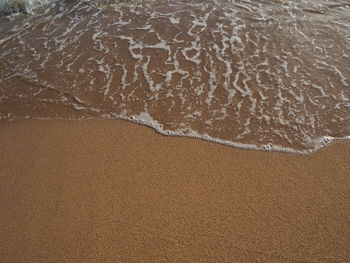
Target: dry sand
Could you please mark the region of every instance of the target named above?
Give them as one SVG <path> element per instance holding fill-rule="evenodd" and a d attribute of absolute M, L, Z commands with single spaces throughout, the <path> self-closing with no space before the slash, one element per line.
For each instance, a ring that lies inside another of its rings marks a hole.
<path fill-rule="evenodd" d="M 17 121 L 13 122 L 0 122 L 0 198 L 1 202 L 0 219 L 0 252 L 1 262 L 220 262 L 314 262 L 350 262 L 350 142 L 339 142 L 310 155 L 300 155 L 242 150 L 194 139 L 161 136 L 149 128 L 123 121 Z"/>

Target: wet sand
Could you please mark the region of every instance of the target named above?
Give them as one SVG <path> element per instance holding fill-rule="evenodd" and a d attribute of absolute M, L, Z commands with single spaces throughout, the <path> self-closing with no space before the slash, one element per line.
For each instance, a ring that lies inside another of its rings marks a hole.
<path fill-rule="evenodd" d="M 337 142 L 310 155 L 298 155 L 237 149 L 195 139 L 161 136 L 151 129 L 124 121 L 30 121 L 0 122 L 0 198 L 1 202 L 0 219 L 0 252 L 1 262 L 239 262 L 349 262 L 350 254 L 350 142 Z"/>

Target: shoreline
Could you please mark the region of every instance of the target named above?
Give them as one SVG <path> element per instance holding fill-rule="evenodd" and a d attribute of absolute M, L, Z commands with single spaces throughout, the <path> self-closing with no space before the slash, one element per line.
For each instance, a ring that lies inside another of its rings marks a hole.
<path fill-rule="evenodd" d="M 29 121 L 30 122 L 53 121 L 57 122 L 72 121 L 84 122 L 103 121 L 117 121 L 128 122 L 135 125 L 139 125 L 152 130 L 161 136 L 170 137 L 181 138 L 183 137 L 216 144 L 223 146 L 242 150 L 280 153 L 298 155 L 310 155 L 324 148 L 326 148 L 335 143 L 350 141 L 350 136 L 339 138 L 329 136 L 325 136 L 315 139 L 318 145 L 316 149 L 303 150 L 299 150 L 278 145 L 271 144 L 260 146 L 234 142 L 212 137 L 208 135 L 201 135 L 194 131 L 189 134 L 179 132 L 175 132 L 167 130 L 163 130 L 156 121 L 146 121 L 142 119 L 136 119 L 139 117 L 134 115 L 131 119 L 121 116 L 114 117 L 108 116 L 110 117 L 91 117 L 82 119 L 68 118 L 55 118 L 25 119 L 0 119 L 0 123 L 23 122 Z"/>
<path fill-rule="evenodd" d="M 305 155 L 275 152 L 239 149 L 201 140 L 184 137 L 160 136 L 154 129 L 126 121 L 116 120 L 54 121 L 26 121 L 0 122 L 0 144 L 1 196 L 2 203 L 0 241 L 3 245 L 0 254 L 4 262 L 51 262 L 56 261 L 67 262 L 246 262 L 345 262 L 350 256 L 349 239 L 350 145 L 348 141 L 337 141 L 315 152 Z"/>

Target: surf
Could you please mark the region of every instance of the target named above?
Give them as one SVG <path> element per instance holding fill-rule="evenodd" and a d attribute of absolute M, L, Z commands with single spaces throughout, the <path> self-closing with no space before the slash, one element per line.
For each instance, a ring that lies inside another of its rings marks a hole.
<path fill-rule="evenodd" d="M 336 139 L 348 139 L 350 135 L 350 24 L 349 7 L 345 4 L 333 6 L 334 0 L 321 3 L 311 0 L 296 2 L 281 0 L 272 2 L 267 0 L 255 1 L 201 0 L 181 1 L 170 0 L 110 1 L 95 1 L 85 0 L 53 2 L 27 15 L 10 17 L 7 21 L 0 22 L 0 119 L 7 120 L 30 119 L 124 119 L 152 127 L 162 134 L 198 138 L 240 148 L 306 153 L 318 150 Z"/>

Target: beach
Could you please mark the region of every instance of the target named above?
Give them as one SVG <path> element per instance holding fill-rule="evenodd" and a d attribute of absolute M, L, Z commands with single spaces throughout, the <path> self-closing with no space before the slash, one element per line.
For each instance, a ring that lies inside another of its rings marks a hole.
<path fill-rule="evenodd" d="M 186 262 L 231 263 L 350 263 L 350 6 L 348 0 L 301 1 L 279 0 L 55 0 L 0 0 L 0 263 L 77 263 L 129 263 Z"/>
<path fill-rule="evenodd" d="M 53 120 L 43 121 L 0 121 L 0 198 L 1 202 L 0 219 L 0 252 L 1 262 L 236 262 L 349 262 L 350 256 L 350 176 L 350 141 L 338 141 L 311 154 L 303 155 L 238 149 L 194 138 L 164 136 L 147 127 L 120 120 L 62 121 Z"/>

